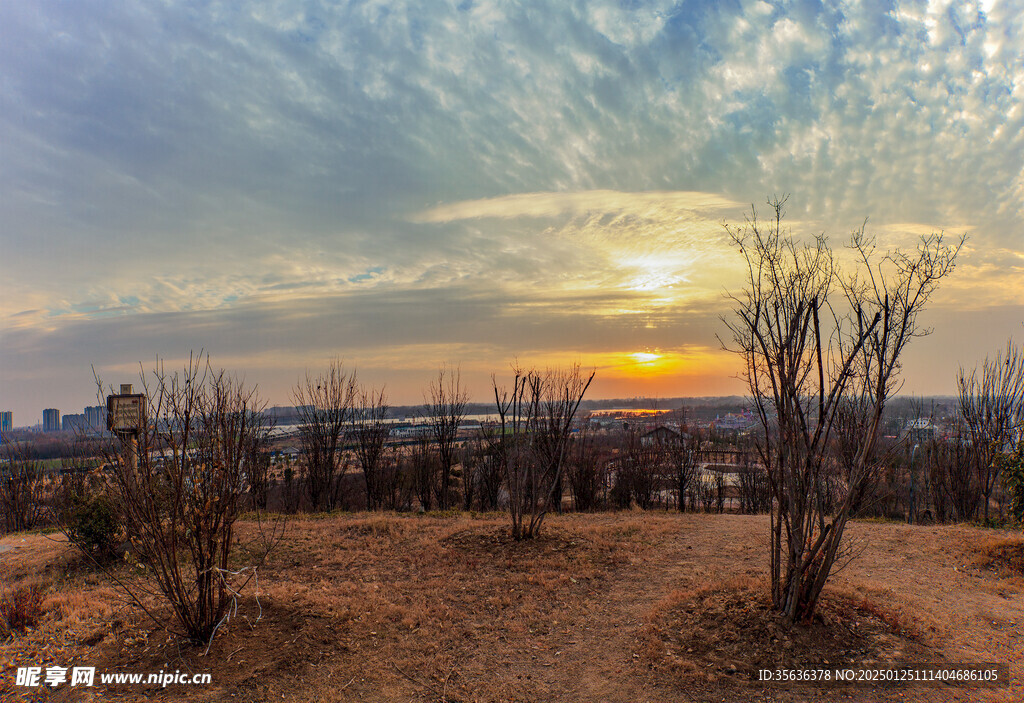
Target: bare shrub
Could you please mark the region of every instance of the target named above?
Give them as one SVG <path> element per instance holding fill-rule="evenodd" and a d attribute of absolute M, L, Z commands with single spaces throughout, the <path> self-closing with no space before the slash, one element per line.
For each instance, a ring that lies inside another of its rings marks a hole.
<path fill-rule="evenodd" d="M 857 265 L 853 274 L 842 271 L 823 234 L 802 246 L 782 226 L 785 198 L 770 201 L 774 216 L 766 225 L 752 212 L 742 230 L 726 228 L 745 261 L 747 281 L 743 292 L 731 296 L 736 316 L 725 321 L 732 335 L 732 350 L 739 353 L 763 434 L 757 450 L 769 476 L 772 493 L 770 567 L 773 607 L 791 621 L 805 621 L 813 616 L 821 591 L 836 561 L 844 553 L 842 538 L 855 501 L 877 480 L 887 458 L 878 441 L 885 403 L 899 385 L 900 356 L 911 339 L 927 333 L 916 319 L 940 280 L 951 272 L 960 246 L 946 246 L 939 234 L 922 238 L 915 255 L 898 251 L 879 254 L 862 227 L 852 235 L 850 246 Z M 854 446 L 844 487 L 831 512 L 823 506 L 824 486 L 836 469 L 832 440 L 841 410 L 847 418 L 841 423 Z"/>
<path fill-rule="evenodd" d="M 143 376 L 141 380 L 148 403 L 148 417 L 138 433 L 119 433 L 108 459 L 114 466 L 114 483 L 124 525 L 132 545 L 134 558 L 144 566 L 142 580 L 130 583 L 115 577 L 141 607 L 161 625 L 166 624 L 142 603 L 139 591 L 162 594 L 173 610 L 176 625 L 168 629 L 197 643 L 207 643 L 226 619 L 237 596 L 252 577 L 259 563 L 241 569 L 230 562 L 236 539 L 234 525 L 243 505 L 247 457 L 267 440 L 268 425 L 255 389 L 248 389 L 223 371 L 213 372 L 207 358 L 192 355 L 181 372 L 168 374 L 159 359 L 150 380 Z M 275 534 L 264 543 L 263 557 L 268 553 Z"/>
<path fill-rule="evenodd" d="M 28 584 L 4 591 L 0 596 L 0 637 L 5 638 L 9 636 L 24 633 L 27 628 L 36 626 L 43 613 L 43 599 L 45 594 L 40 586 L 33 584 Z"/>
<path fill-rule="evenodd" d="M 500 387 L 496 379 L 492 380 L 499 423 L 495 429 L 493 447 L 500 459 L 508 491 L 512 536 L 517 540 L 534 538 L 538 535 L 547 512 L 556 503 L 560 504 L 562 496 L 557 494 L 568 450 L 571 427 L 580 403 L 594 377 L 593 371 L 588 377 L 583 377 L 578 364 L 566 370 L 549 370 L 543 373 L 515 368 L 512 389 Z"/>

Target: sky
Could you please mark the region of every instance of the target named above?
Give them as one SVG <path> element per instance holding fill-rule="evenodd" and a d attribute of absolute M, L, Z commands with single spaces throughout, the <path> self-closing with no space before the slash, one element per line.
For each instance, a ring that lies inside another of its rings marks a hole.
<path fill-rule="evenodd" d="M 46 406 L 73 413 L 96 401 L 92 368 L 107 383 L 131 382 L 159 356 L 169 368 L 198 348 L 260 389 L 271 404 L 285 404 L 298 377 L 339 356 L 366 384 L 385 385 L 393 403 L 417 403 L 440 364 L 457 365 L 474 399 L 487 400 L 491 373 L 506 376 L 511 362 L 541 366 L 575 363 L 598 369 L 591 397 L 726 395 L 744 393 L 736 358 L 721 348 L 728 292 L 742 285 L 739 255 L 724 232 L 773 194 L 790 193 L 788 222 L 797 235 L 825 232 L 837 248 L 863 221 L 883 246 L 912 247 L 923 233 L 968 234 L 955 274 L 943 283 L 923 318 L 934 334 L 915 341 L 906 354 L 904 393 L 952 394 L 958 366 L 972 367 L 1024 329 L 1024 2 L 566 2 L 148 2 L 0 2 L 0 404 L 20 426 L 35 423 Z"/>

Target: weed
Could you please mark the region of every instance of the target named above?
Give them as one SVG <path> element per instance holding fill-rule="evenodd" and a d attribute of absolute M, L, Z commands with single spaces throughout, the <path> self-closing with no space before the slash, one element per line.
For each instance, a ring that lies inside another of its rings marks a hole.
<path fill-rule="evenodd" d="M 37 585 L 31 584 L 21 586 L 0 595 L 0 634 L 4 637 L 16 634 L 24 633 L 27 628 L 36 626 L 43 614 L 42 604 L 44 595 L 43 589 Z"/>

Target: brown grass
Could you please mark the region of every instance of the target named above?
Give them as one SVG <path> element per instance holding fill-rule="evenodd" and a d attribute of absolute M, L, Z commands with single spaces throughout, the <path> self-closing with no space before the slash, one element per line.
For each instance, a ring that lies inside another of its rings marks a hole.
<path fill-rule="evenodd" d="M 0 646 L 4 666 L 84 663 L 103 670 L 148 672 L 166 670 L 212 673 L 213 685 L 199 688 L 108 687 L 103 699 L 132 701 L 154 696 L 162 700 L 577 701 L 659 701 L 743 699 L 764 693 L 741 672 L 772 664 L 979 660 L 981 650 L 956 650 L 959 633 L 942 628 L 944 609 L 966 608 L 976 590 L 974 580 L 948 580 L 946 573 L 958 576 L 935 537 L 943 528 L 928 528 L 928 534 L 890 525 L 858 525 L 869 546 L 859 562 L 829 589 L 819 618 L 807 628 L 787 631 L 766 606 L 762 517 L 628 513 L 552 516 L 540 538 L 526 543 L 510 540 L 505 516 L 330 515 L 291 518 L 284 538 L 239 603 L 238 616 L 219 632 L 207 656 L 152 625 L 106 577 L 84 568 L 62 543 L 36 536 L 3 538 L 18 547 L 6 555 L 17 585 L 45 577 L 51 584 L 37 628 Z M 770 694 L 780 700 L 830 700 L 829 691 L 795 688 Z M 921 599 L 930 578 L 950 591 L 935 607 Z M 859 689 L 842 694 L 866 700 L 898 699 L 900 693 Z M 6 675 L 0 682 L 0 700 L 23 694 Z M 255 522 L 239 523 L 243 544 L 257 532 Z M 968 642 L 994 642 L 990 632 L 978 629 Z M 158 598 L 146 597 L 148 605 L 167 615 Z M 991 650 L 992 659 L 1006 661 L 1003 651 Z M 959 540 L 965 527 L 947 533 Z M 117 574 L 131 579 L 127 564 Z"/>
<path fill-rule="evenodd" d="M 988 537 L 978 542 L 975 548 L 976 552 L 973 562 L 976 566 L 996 572 L 1002 579 L 1006 579 L 1009 583 L 1019 589 L 1024 590 L 1024 538 L 1013 536 L 1000 536 L 998 537 Z"/>

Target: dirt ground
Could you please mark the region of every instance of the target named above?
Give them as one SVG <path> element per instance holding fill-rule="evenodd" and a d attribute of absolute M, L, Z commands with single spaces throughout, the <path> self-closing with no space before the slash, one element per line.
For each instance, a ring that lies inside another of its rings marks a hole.
<path fill-rule="evenodd" d="M 819 619 L 794 631 L 782 627 L 766 607 L 767 517 L 630 512 L 550 517 L 543 538 L 527 544 L 509 541 L 504 516 L 337 515 L 294 519 L 231 622 L 215 639 L 208 654 L 161 631 L 129 604 L 109 577 L 87 568 L 58 535 L 10 535 L 1 540 L 0 564 L 7 585 L 37 581 L 47 588 L 40 625 L 0 644 L 0 700 L 391 701 L 831 701 L 835 700 L 1018 701 L 1024 699 L 1024 650 L 1019 637 L 1024 614 L 1024 534 L 964 526 L 923 526 L 854 522 L 848 535 L 859 556 L 831 580 Z M 1009 687 L 759 682 L 756 670 L 830 666 L 869 669 L 896 663 L 997 663 L 1009 666 Z M 85 665 L 109 672 L 206 672 L 213 681 L 205 685 L 104 685 L 31 689 L 14 685 L 17 666 Z M 241 528 L 243 539 L 256 529 L 248 523 Z"/>

